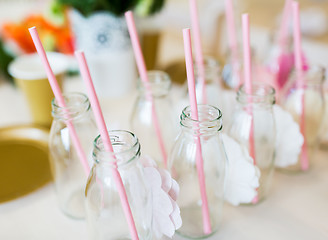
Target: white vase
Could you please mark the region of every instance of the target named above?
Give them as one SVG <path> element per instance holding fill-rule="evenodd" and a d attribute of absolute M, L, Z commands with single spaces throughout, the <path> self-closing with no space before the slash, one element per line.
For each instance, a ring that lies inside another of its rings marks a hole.
<path fill-rule="evenodd" d="M 107 12 L 101 11 L 95 13 L 87 17 L 85 17 L 76 10 L 72 10 L 69 14 L 73 31 L 75 36 L 75 50 L 84 50 L 97 93 L 100 97 L 119 97 L 128 93 L 135 88 L 136 70 L 133 51 L 127 27 L 126 22 L 124 17 L 118 17 Z"/>

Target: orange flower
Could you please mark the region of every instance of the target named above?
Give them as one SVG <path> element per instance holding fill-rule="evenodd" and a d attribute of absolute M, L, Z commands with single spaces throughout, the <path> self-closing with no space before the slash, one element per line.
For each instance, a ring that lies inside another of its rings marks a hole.
<path fill-rule="evenodd" d="M 37 27 L 41 40 L 46 50 L 51 51 L 56 51 L 61 52 L 67 54 L 72 54 L 74 51 L 73 41 L 73 37 L 71 32 L 67 21 L 61 26 L 57 26 L 53 24 L 48 21 L 41 15 L 30 15 L 20 23 L 7 23 L 2 26 L 3 30 L 3 36 L 5 40 L 10 40 L 16 43 L 21 50 L 26 53 L 30 53 L 35 52 L 35 48 L 29 33 L 28 28 L 35 26 Z"/>

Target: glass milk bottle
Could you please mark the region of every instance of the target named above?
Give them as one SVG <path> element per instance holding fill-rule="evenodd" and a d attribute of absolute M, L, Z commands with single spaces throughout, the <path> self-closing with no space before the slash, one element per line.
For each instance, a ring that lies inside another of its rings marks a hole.
<path fill-rule="evenodd" d="M 291 113 L 295 121 L 300 124 L 300 121 L 302 113 L 302 94 L 304 97 L 304 101 L 305 139 L 305 143 L 306 145 L 308 158 L 310 162 L 312 161 L 319 142 L 320 135 L 322 128 L 325 111 L 325 104 L 324 99 L 323 84 L 325 77 L 325 69 L 318 66 L 310 68 L 304 72 L 304 88 L 297 88 L 296 83 L 296 74 L 294 73 L 289 80 L 285 89 L 284 108 Z M 301 153 L 298 162 L 294 165 L 287 168 L 286 170 L 292 172 L 301 172 Z"/>
<path fill-rule="evenodd" d="M 112 171 L 115 166 L 113 161 L 117 161 L 117 167 L 122 179 L 140 240 L 151 239 L 151 220 L 152 216 L 151 193 L 145 180 L 143 171 L 143 167 L 139 161 L 140 153 L 140 145 L 136 136 L 129 131 L 116 130 L 118 131 L 109 131 L 111 141 L 114 149 L 114 153 L 106 152 L 100 136 L 95 139 L 93 152 L 94 164 L 90 173 L 85 191 L 86 197 L 86 208 L 90 239 L 97 240 L 108 240 L 131 239 L 127 222 L 122 207 L 116 184 L 113 176 Z"/>
<path fill-rule="evenodd" d="M 237 104 L 234 112 L 232 121 L 228 129 L 229 135 L 251 152 L 250 149 L 250 141 L 251 131 L 253 130 L 255 163 L 261 172 L 260 182 L 260 186 L 258 189 L 258 195 L 257 200 L 253 203 L 263 200 L 268 194 L 274 170 L 274 154 L 276 134 L 275 123 L 273 113 L 273 105 L 275 102 L 275 90 L 267 84 L 254 82 L 252 84 L 252 93 L 250 94 L 246 93 L 244 85 L 240 87 L 237 93 Z"/>
<path fill-rule="evenodd" d="M 194 64 L 196 83 L 196 88 L 197 102 L 200 104 L 209 104 L 218 107 L 221 105 L 221 96 L 220 73 L 220 67 L 219 62 L 214 58 L 208 56 L 204 58 L 204 68 L 205 90 L 203 93 L 202 89 L 201 78 L 201 74 L 199 69 L 196 64 Z M 206 94 L 205 96 L 203 95 Z"/>
<path fill-rule="evenodd" d="M 187 107 L 183 110 L 180 119 L 181 130 L 173 146 L 169 159 L 169 169 L 173 176 L 180 186 L 180 191 L 178 200 L 183 224 L 181 228 L 177 231 L 178 234 L 188 238 L 205 238 L 215 233 L 218 229 L 220 225 L 224 200 L 224 189 L 226 166 L 227 162 L 225 150 L 222 141 L 220 133 L 222 126 L 222 116 L 220 110 L 210 105 L 198 105 L 199 122 L 191 117 L 191 108 Z M 196 142 L 198 136 L 200 139 L 203 159 L 206 191 L 212 233 L 204 233 L 203 226 L 202 201 L 196 163 Z"/>
<path fill-rule="evenodd" d="M 151 91 L 154 105 L 153 107 L 152 102 L 147 97 L 146 89 L 139 78 L 138 85 L 139 94 L 134 105 L 133 111 L 130 119 L 133 132 L 138 136 L 144 155 L 152 157 L 156 161 L 159 166 L 163 166 L 163 156 L 161 152 L 160 144 L 158 136 L 156 132 L 154 120 L 152 112 L 154 107 L 158 123 L 166 154 L 168 154 L 170 150 L 177 133 L 177 127 L 174 123 L 173 118 L 174 111 L 169 97 L 169 93 L 171 86 L 171 81 L 169 77 L 165 72 L 159 71 L 148 71 L 149 86 Z"/>
<path fill-rule="evenodd" d="M 49 143 L 50 163 L 56 192 L 59 205 L 63 212 L 67 215 L 74 218 L 84 218 L 85 213 L 84 208 L 84 192 L 87 176 L 74 146 L 67 125 L 68 120 L 73 124 L 83 149 L 89 161 L 89 165 L 92 165 L 91 155 L 93 146 L 92 147 L 92 142 L 97 134 L 97 130 L 93 118 L 89 101 L 86 95 L 79 93 L 69 93 L 64 95 L 66 106 L 65 108 L 59 107 L 55 98 L 52 102 L 52 108 L 53 122 L 51 127 Z"/>

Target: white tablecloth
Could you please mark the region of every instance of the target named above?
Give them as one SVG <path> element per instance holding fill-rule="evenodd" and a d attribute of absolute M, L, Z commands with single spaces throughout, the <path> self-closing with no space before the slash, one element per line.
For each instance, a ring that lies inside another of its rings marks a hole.
<path fill-rule="evenodd" d="M 244 206 L 238 207 L 226 206 L 224 210 L 224 217 L 221 230 L 210 239 L 233 240 L 328 240 L 328 165 L 327 152 L 320 151 L 317 156 L 310 171 L 306 173 L 297 175 L 287 175 L 277 172 L 274 177 L 273 186 L 269 197 L 263 202 L 256 206 Z M 87 239 L 86 225 L 84 221 L 73 220 L 64 215 L 59 209 L 56 203 L 54 188 L 51 184 L 26 196 L 10 202 L 0 204 L 0 240 L 66 240 L 77 239 L 82 240 Z M 19 92 L 11 86 L 0 82 L 0 126 L 30 122 L 30 118 L 23 98 Z M 102 100 L 102 106 L 105 111 L 105 117 L 110 127 L 115 128 L 119 126 L 126 129 L 128 121 L 126 114 L 130 111 L 134 95 L 125 98 L 113 100 Z M 181 37 L 164 36 L 165 43 L 160 50 L 161 58 L 160 63 L 168 62 L 183 57 L 183 48 L 181 44 Z M 328 46 L 305 42 L 304 46 L 310 62 L 326 64 L 328 59 Z M 84 91 L 83 87 L 76 78 L 66 83 L 67 90 Z M 261 34 L 253 34 L 253 41 L 263 39 Z"/>

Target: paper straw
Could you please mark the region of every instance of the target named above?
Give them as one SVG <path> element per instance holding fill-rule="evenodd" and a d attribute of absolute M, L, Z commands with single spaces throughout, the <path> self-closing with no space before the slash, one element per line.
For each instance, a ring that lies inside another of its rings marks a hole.
<path fill-rule="evenodd" d="M 28 28 L 36 49 L 41 59 L 43 65 L 45 69 L 47 77 L 55 97 L 60 107 L 65 108 L 66 106 L 64 98 L 55 76 L 52 70 L 48 60 L 44 49 L 35 26 L 34 27 Z M 74 146 L 77 152 L 79 159 L 80 160 L 86 175 L 88 176 L 90 169 L 86 155 L 79 140 L 77 133 L 74 127 L 74 126 L 70 120 L 67 121 L 67 126 Z"/>
<path fill-rule="evenodd" d="M 233 7 L 232 0 L 225 0 L 225 6 L 226 22 L 227 26 L 228 36 L 230 50 L 234 53 L 238 52 L 237 51 L 237 45 L 236 32 L 234 18 L 234 12 Z"/>
<path fill-rule="evenodd" d="M 301 37 L 300 27 L 299 10 L 299 6 L 298 2 L 294 1 L 293 1 L 292 5 L 293 15 L 293 20 L 294 26 L 293 30 L 294 44 L 294 50 L 295 64 L 296 70 L 299 76 L 298 75 L 297 81 L 297 85 L 299 88 L 303 87 L 304 82 L 302 78 L 303 78 L 302 56 Z"/>
<path fill-rule="evenodd" d="M 281 51 L 285 51 L 287 46 L 288 32 L 289 22 L 288 22 L 290 14 L 292 0 L 285 0 L 285 3 L 283 12 L 281 20 L 279 32 L 278 39 L 279 44 Z"/>
<path fill-rule="evenodd" d="M 243 37 L 243 42 L 244 62 L 244 79 L 245 89 L 247 94 L 252 94 L 252 85 L 251 78 L 252 80 L 251 71 L 251 50 L 250 46 L 249 27 L 249 18 L 248 14 L 243 14 L 242 17 Z"/>
<path fill-rule="evenodd" d="M 114 152 L 108 132 L 101 109 L 95 90 L 91 77 L 87 63 L 83 51 L 76 51 L 75 54 L 78 61 L 79 66 L 82 77 L 87 87 L 88 94 L 94 114 L 96 121 L 106 152 L 114 153 Z M 137 240 L 138 236 L 133 217 L 127 197 L 125 189 L 123 184 L 122 179 L 118 170 L 116 160 L 113 165 L 112 172 L 119 194 L 124 213 L 126 218 L 132 239 Z"/>
<path fill-rule="evenodd" d="M 226 20 L 228 35 L 228 42 L 231 54 L 231 59 L 232 69 L 234 76 L 238 76 L 240 82 L 241 79 L 241 78 L 238 65 L 239 58 L 238 53 L 238 47 L 236 35 L 236 31 L 234 17 L 234 12 L 232 0 L 225 0 L 225 10 Z M 238 88 L 240 84 L 240 83 L 235 86 Z"/>
<path fill-rule="evenodd" d="M 285 0 L 285 3 L 283 13 L 281 19 L 280 26 L 277 39 L 277 43 L 279 48 L 278 56 L 277 57 L 276 62 L 278 66 L 278 72 L 276 73 L 276 77 L 274 78 L 274 82 L 272 83 L 276 91 L 276 102 L 280 102 L 280 98 L 282 95 L 282 89 L 288 76 L 290 69 L 289 67 L 292 67 L 290 61 L 290 57 L 288 51 L 288 45 L 287 41 L 288 39 L 289 19 L 291 11 L 291 0 Z"/>
<path fill-rule="evenodd" d="M 192 49 L 191 45 L 190 28 L 185 28 L 187 29 L 183 29 L 183 37 L 184 41 L 185 57 L 187 74 L 189 94 L 189 97 L 191 108 L 192 119 L 198 121 L 198 113 L 196 96 L 195 85 L 194 71 L 193 66 Z M 205 234 L 211 234 L 211 225 L 209 213 L 207 196 L 206 192 L 205 179 L 203 165 L 203 161 L 201 145 L 200 138 L 197 134 L 196 143 L 196 163 L 199 183 L 202 203 L 203 228 Z"/>
<path fill-rule="evenodd" d="M 242 17 L 243 39 L 244 64 L 244 77 L 245 81 L 244 83 L 246 94 L 251 95 L 252 95 L 252 86 L 251 65 L 251 50 L 250 46 L 249 25 L 249 18 L 248 14 L 243 14 Z M 249 107 L 248 108 L 248 112 L 251 116 L 251 124 L 249 140 L 250 154 L 250 155 L 253 159 L 254 163 L 255 166 L 256 164 L 255 144 L 254 135 L 254 121 L 253 110 L 251 106 L 251 101 L 252 101 L 249 97 L 248 100 Z M 253 199 L 253 203 L 257 203 L 258 201 L 258 195 Z"/>
<path fill-rule="evenodd" d="M 305 118 L 305 96 L 304 92 L 305 90 L 304 86 L 305 80 L 304 82 L 303 67 L 302 55 L 301 38 L 300 24 L 299 9 L 299 3 L 294 0 L 292 4 L 294 29 L 293 33 L 294 39 L 294 50 L 295 64 L 297 80 L 297 88 L 302 90 L 301 105 L 300 128 L 304 138 L 304 142 L 302 146 L 301 159 L 301 169 L 304 171 L 308 170 L 309 166 L 309 161 L 308 157 L 306 141 L 305 142 L 306 136 L 306 132 L 305 125 L 306 127 Z"/>
<path fill-rule="evenodd" d="M 151 91 L 148 77 L 145 63 L 143 55 L 141 49 L 137 32 L 135 24 L 133 17 L 133 13 L 130 11 L 125 12 L 125 16 L 132 44 L 137 65 L 140 77 L 146 90 L 146 95 L 147 99 L 151 102 L 152 108 L 152 117 L 154 125 L 154 126 L 161 152 L 165 168 L 167 167 L 167 155 L 162 135 L 159 124 L 158 118 L 156 112 L 155 106 L 152 95 Z"/>
<path fill-rule="evenodd" d="M 201 39 L 201 35 L 200 31 L 198 13 L 196 0 L 190 0 L 190 10 L 191 18 L 192 30 L 195 48 L 196 61 L 198 73 L 198 78 L 200 82 L 201 87 L 202 99 L 202 104 L 206 104 L 207 102 L 207 95 L 206 91 L 205 74 L 204 61 L 202 48 Z"/>

